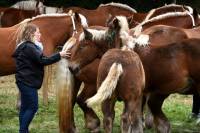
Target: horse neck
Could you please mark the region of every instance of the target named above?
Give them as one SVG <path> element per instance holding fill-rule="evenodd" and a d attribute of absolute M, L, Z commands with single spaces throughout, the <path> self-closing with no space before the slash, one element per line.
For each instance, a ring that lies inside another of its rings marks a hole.
<path fill-rule="evenodd" d="M 49 17 L 39 19 L 32 22 L 39 26 L 40 30 L 41 30 L 42 36 L 45 40 L 44 41 L 48 40 L 48 41 L 52 43 L 53 47 L 56 47 L 57 45 L 64 44 L 65 41 L 70 37 L 71 37 L 72 33 L 73 30 L 71 25 L 72 23 L 71 18 L 67 16 L 65 17 Z"/>
<path fill-rule="evenodd" d="M 71 10 L 74 12 L 80 13 L 84 15 L 83 13 L 84 13 L 86 9 L 78 7 L 67 7 L 69 8 L 64 8 L 63 11 L 67 13 Z"/>
<path fill-rule="evenodd" d="M 134 13 L 133 15 L 133 19 L 138 22 L 142 22 L 145 18 L 147 14 L 148 13 Z"/>
<path fill-rule="evenodd" d="M 151 22 L 151 21 L 146 23 L 142 25 L 143 30 L 144 30 L 152 26 L 157 25 L 161 25 L 159 24 L 165 25 L 178 27 L 183 28 L 191 28 L 193 27 L 192 20 L 190 16 L 176 16 L 178 17 L 173 17 L 165 18 L 157 20 Z"/>
<path fill-rule="evenodd" d="M 167 7 L 155 9 L 155 10 L 151 16 L 148 18 L 152 18 L 156 16 L 170 12 L 183 12 L 186 10 L 182 7 L 174 6 L 169 6 L 171 7 Z"/>
<path fill-rule="evenodd" d="M 113 6 L 101 6 L 103 7 L 98 7 L 97 9 L 104 12 L 117 16 L 118 15 L 129 16 L 133 14 L 134 13 L 129 10 L 121 7 Z"/>

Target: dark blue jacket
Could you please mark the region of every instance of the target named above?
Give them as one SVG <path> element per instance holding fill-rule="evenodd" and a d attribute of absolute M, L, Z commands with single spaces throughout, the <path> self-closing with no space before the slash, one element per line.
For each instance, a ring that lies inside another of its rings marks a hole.
<path fill-rule="evenodd" d="M 16 76 L 16 82 L 20 81 L 29 86 L 32 87 L 39 89 L 41 86 L 43 81 L 44 71 L 44 66 L 52 64 L 60 60 L 61 58 L 60 54 L 58 53 L 51 55 L 53 56 L 48 57 L 44 56 L 40 48 L 33 43 L 28 41 L 27 41 L 23 43 L 18 47 L 13 55 L 14 59 L 15 57 L 16 67 L 16 73 L 15 78 Z"/>

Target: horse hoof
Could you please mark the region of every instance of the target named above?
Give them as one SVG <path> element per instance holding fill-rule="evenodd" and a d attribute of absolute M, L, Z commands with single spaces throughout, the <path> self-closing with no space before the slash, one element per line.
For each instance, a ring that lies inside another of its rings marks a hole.
<path fill-rule="evenodd" d="M 153 118 L 151 117 L 146 117 L 145 119 L 144 126 L 145 128 L 150 129 L 153 127 Z"/>

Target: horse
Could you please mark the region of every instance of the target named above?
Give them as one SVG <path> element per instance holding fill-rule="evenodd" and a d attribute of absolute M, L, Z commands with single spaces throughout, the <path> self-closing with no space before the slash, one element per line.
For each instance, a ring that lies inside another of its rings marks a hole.
<path fill-rule="evenodd" d="M 144 94 L 149 96 L 148 97 L 148 105 L 152 112 L 154 117 L 154 122 L 157 132 L 170 132 L 170 125 L 167 119 L 167 118 L 162 111 L 161 107 L 165 98 L 170 94 L 172 93 L 181 92 L 181 91 L 186 93 L 188 91 L 187 87 L 191 87 L 191 91 L 195 90 L 196 88 L 190 86 L 191 82 L 192 81 L 184 76 L 185 75 L 189 74 L 189 72 L 185 71 L 178 71 L 180 70 L 184 70 L 181 68 L 185 67 L 185 64 L 183 60 L 178 61 L 177 57 L 174 61 L 173 58 L 175 54 L 176 56 L 176 50 L 171 49 L 167 49 L 166 52 L 163 50 L 158 50 L 159 55 L 155 56 L 153 51 L 160 48 L 161 49 L 160 47 L 168 47 L 168 45 L 164 45 L 156 48 L 156 44 L 148 44 L 147 47 L 134 45 L 136 46 L 133 47 L 135 52 L 137 52 L 141 59 L 144 67 L 146 79 L 146 85 L 144 90 Z M 76 54 L 76 62 L 73 69 L 76 70 L 76 73 L 80 73 L 77 70 L 81 71 L 81 67 L 83 68 L 90 63 L 97 58 L 99 58 L 99 54 L 101 55 L 102 50 L 96 50 L 96 52 L 93 52 L 94 48 L 90 47 L 92 46 L 96 46 L 97 48 L 101 48 L 105 45 L 98 45 L 97 42 L 92 41 L 94 42 L 85 41 L 85 44 L 80 45 L 77 45 L 76 50 L 78 51 L 72 51 Z M 184 55 L 184 54 L 179 53 L 178 56 L 181 59 L 186 59 Z M 165 61 L 171 61 L 171 64 L 164 66 Z M 171 76 L 172 73 L 175 76 L 179 76 L 180 74 L 183 78 L 179 78 L 175 77 Z M 86 38 L 92 38 L 91 32 L 90 32 L 89 36 L 85 37 Z M 178 68 L 176 62 L 181 64 L 183 65 L 178 66 Z M 193 40 L 191 39 L 186 41 L 188 43 Z M 159 60 L 161 59 L 162 55 L 165 60 Z M 199 77 L 197 72 L 195 77 Z M 177 42 L 177 43 L 184 39 L 181 39 Z M 105 47 L 104 47 L 103 51 L 106 51 Z M 155 62 L 159 64 L 155 65 L 154 64 Z M 134 39 L 130 39 L 130 40 L 135 41 Z M 188 50 L 190 50 L 189 46 L 188 48 L 187 46 Z M 168 66 L 172 64 L 174 66 Z M 164 67 L 167 69 L 162 69 Z M 75 56 L 75 55 L 72 54 L 72 56 Z M 170 45 L 171 47 L 174 45 Z M 88 62 L 88 58 L 90 59 Z M 172 70 L 176 69 L 176 71 Z M 89 75 L 89 73 L 86 74 Z M 84 42 L 83 40 L 82 43 Z M 183 44 L 185 43 L 180 43 Z M 172 51 L 173 53 L 170 52 Z M 191 71 L 194 74 L 193 72 Z"/>
<path fill-rule="evenodd" d="M 13 8 L 25 10 L 34 10 L 39 9 L 40 12 L 41 10 L 42 9 L 44 5 L 42 4 L 44 3 L 39 0 L 35 1 L 33 0 L 29 0 L 31 1 L 20 1 L 11 6 L 11 8 Z"/>
<path fill-rule="evenodd" d="M 80 71 L 76 74 L 75 73 L 76 69 L 71 68 L 72 63 L 70 58 L 70 70 L 74 73 L 76 81 L 74 84 L 76 86 L 71 90 L 73 90 L 72 99 L 72 111 L 75 103 L 76 101 L 84 112 L 85 122 L 85 124 L 86 128 L 87 128 L 93 132 L 99 132 L 100 128 L 100 121 L 98 117 L 94 111 L 90 108 L 88 108 L 85 102 L 87 98 L 91 97 L 92 96 L 96 93 L 96 84 L 97 70 L 99 62 L 99 59 L 97 59 L 90 64 L 83 66 Z M 105 47 L 114 47 L 115 44 L 117 48 L 118 46 L 119 48 L 118 44 L 114 43 L 119 41 L 115 40 L 115 36 L 120 33 L 120 28 L 117 24 L 120 24 L 116 22 L 116 25 L 117 26 L 112 26 L 108 28 L 107 27 L 97 26 L 92 26 L 88 28 L 89 32 L 85 29 L 82 30 L 84 31 L 80 31 L 65 44 L 64 47 L 73 47 L 68 49 L 71 49 L 69 50 L 75 49 L 76 45 L 73 44 L 76 44 L 87 43 L 88 40 L 90 43 L 90 39 L 95 40 L 95 42 L 99 42 L 99 46 L 101 45 L 99 41 L 101 39 L 103 39 L 106 44 L 110 43 L 108 44 L 110 45 L 105 45 Z M 78 91 L 80 87 L 80 82 L 84 82 L 84 87 L 78 97 L 77 96 Z M 75 125 L 73 120 L 72 120 L 70 132 L 75 132 Z M 63 123 L 62 127 L 63 131 L 63 132 L 68 131 L 68 127 Z M 124 30 L 128 28 L 128 24 L 124 26 L 121 22 L 120 25 L 122 26 Z M 87 34 L 91 32 L 94 34 L 94 36 L 92 36 L 89 34 Z M 120 19 L 125 19 L 125 17 L 117 17 Z M 66 80 L 66 78 L 61 79 L 61 77 L 58 78 L 61 80 Z M 73 110 L 72 113 L 71 119 L 73 119 Z M 62 116 L 66 116 L 68 114 L 62 114 Z M 68 119 L 70 118 L 64 117 L 62 118 L 64 119 Z M 88 75 L 88 71 L 91 74 L 93 75 Z M 85 38 L 90 38 L 89 40 Z M 60 67 L 64 66 L 66 65 L 60 65 L 62 66 Z M 65 70 L 64 68 L 60 70 Z M 102 54 L 104 53 L 102 50 Z M 65 72 L 61 72 L 59 73 L 63 73 Z M 61 87 L 58 88 L 62 88 L 62 85 Z M 98 55 L 101 56 L 101 54 Z M 89 57 L 88 60 L 90 60 Z M 87 90 L 92 90 L 90 91 Z"/>
<path fill-rule="evenodd" d="M 136 36 L 137 43 L 139 43 L 145 45 L 149 44 L 150 45 L 153 47 L 158 47 L 169 44 L 175 42 L 180 41 L 184 39 L 193 38 L 200 38 L 200 26 L 190 29 L 180 28 L 171 26 L 163 25 L 156 25 L 144 30 L 137 38 Z M 130 33 L 133 37 L 134 35 Z"/>
<path fill-rule="evenodd" d="M 135 9 L 134 9 L 127 5 L 126 4 L 116 3 L 110 2 L 112 3 L 103 4 L 99 5 L 96 9 L 90 10 L 84 8 L 78 7 L 73 7 L 63 8 L 64 12 L 68 12 L 70 10 L 83 14 L 87 19 L 90 26 L 97 25 L 102 26 L 106 26 L 107 19 L 111 16 L 118 16 L 120 15 L 127 16 L 127 17 L 132 15 L 133 14 L 137 14 Z M 142 18 L 142 20 L 145 16 L 146 15 L 142 13 L 138 13 L 137 17 L 138 16 L 139 16 L 138 18 Z M 139 21 L 138 19 L 136 20 Z"/>
<path fill-rule="evenodd" d="M 36 17 L 30 19 L 26 19 L 22 22 L 18 24 L 11 27 L 5 28 L 0 28 L 0 39 L 1 37 L 0 44 L 0 76 L 6 76 L 4 75 L 14 74 L 16 70 L 16 67 L 12 55 L 16 47 L 16 39 L 19 28 L 20 29 L 24 27 L 24 25 L 31 23 L 37 25 L 40 29 L 40 31 L 42 35 L 41 40 L 43 44 L 44 48 L 44 53 L 47 57 L 48 56 L 55 52 L 54 51 L 57 46 L 62 45 L 63 45 L 66 40 L 70 37 L 71 37 L 74 31 L 74 30 L 78 30 L 83 27 L 80 25 L 84 25 L 86 26 L 81 20 L 83 16 L 81 17 L 80 18 L 80 14 L 74 15 L 75 14 L 68 15 L 70 14 L 50 14 L 46 15 L 40 15 Z M 47 89 L 49 88 L 45 87 L 43 88 Z M 48 91 L 46 90 L 42 90 L 46 92 Z M 43 85 L 46 86 L 45 82 Z"/>
<path fill-rule="evenodd" d="M 135 25 L 134 23 L 130 23 L 131 32 L 133 32 L 134 36 L 138 36 L 143 30 L 147 29 L 152 26 L 160 24 L 161 25 L 165 25 L 177 27 L 183 28 L 187 28 L 189 29 L 194 27 L 198 25 L 199 25 L 200 20 L 199 22 L 198 14 L 196 10 L 193 10 L 193 15 L 191 15 L 188 11 L 182 12 L 170 12 L 165 14 L 159 15 L 155 17 L 144 21 L 136 26 Z M 133 25 L 136 27 L 132 28 L 132 26 Z"/>
<path fill-rule="evenodd" d="M 15 48 L 17 30 L 21 27 L 20 26 L 28 23 L 32 23 L 37 25 L 40 29 L 43 36 L 42 37 L 42 42 L 44 46 L 44 54 L 48 56 L 48 55 L 52 54 L 54 50 L 58 45 L 62 45 L 67 39 L 71 37 L 74 30 L 75 30 L 73 27 L 76 27 L 76 30 L 81 28 L 81 22 L 80 13 L 78 16 L 77 14 L 72 16 L 67 14 L 52 14 L 50 15 L 40 15 L 36 17 L 30 18 L 32 19 L 27 19 L 20 23 L 11 27 L 5 28 L 0 28 L 1 42 L 0 40 L 1 51 L 0 53 L 1 57 L 0 62 L 1 60 L 0 72 L 0 76 L 8 75 L 11 74 L 15 73 L 15 67 L 14 62 L 12 58 L 12 53 L 14 52 Z M 72 18 L 74 19 L 73 21 L 78 22 L 76 23 L 72 22 Z M 51 34 L 51 31 L 54 31 L 55 34 Z M 52 23 L 56 23 L 58 25 L 53 25 Z M 82 25 L 86 26 L 88 25 L 84 24 Z M 48 27 L 48 29 L 46 28 L 44 27 Z M 62 28 L 65 27 L 67 28 Z"/>
<path fill-rule="evenodd" d="M 142 63 L 138 55 L 133 51 L 126 48 L 119 49 L 115 48 L 116 49 L 111 49 L 106 52 L 102 57 L 98 68 L 97 85 L 98 90 L 96 94 L 92 97 L 86 101 L 88 106 L 90 107 L 98 103 L 102 103 L 101 106 L 104 117 L 103 118 L 103 125 L 106 133 L 112 132 L 113 122 L 115 114 L 114 113 L 114 108 L 116 100 L 119 99 L 124 102 L 124 106 L 123 113 L 121 117 L 121 132 L 125 133 L 132 132 L 137 132 L 142 133 L 143 131 L 141 115 L 141 110 L 142 98 L 143 90 L 145 86 L 145 75 Z"/>
<path fill-rule="evenodd" d="M 1 12 L 1 16 L 0 19 L 1 23 L 1 27 L 10 27 L 21 22 L 22 21 L 27 18 L 32 18 L 34 16 L 40 15 L 40 13 L 38 11 L 34 10 L 27 10 L 12 8 L 8 8 L 3 12 Z"/>
<path fill-rule="evenodd" d="M 156 8 L 149 11 L 148 14 L 145 19 L 146 20 L 150 19 L 159 15 L 164 14 L 170 12 L 183 12 L 187 10 L 191 14 L 193 13 L 193 9 L 189 6 L 179 5 L 172 3 L 174 4 L 165 5 L 161 7 Z"/>

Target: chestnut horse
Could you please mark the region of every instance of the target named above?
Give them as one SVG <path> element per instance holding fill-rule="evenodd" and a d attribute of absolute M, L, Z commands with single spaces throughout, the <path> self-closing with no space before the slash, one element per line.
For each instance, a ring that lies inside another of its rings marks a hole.
<path fill-rule="evenodd" d="M 180 5 L 175 5 L 173 4 L 165 6 L 159 8 L 153 9 L 147 13 L 136 13 L 136 11 L 127 5 L 119 3 L 112 3 L 114 2 L 106 4 L 101 4 L 97 9 L 91 10 L 86 9 L 78 7 L 72 7 L 66 8 L 65 7 L 64 12 L 68 12 L 70 10 L 83 14 L 87 18 L 89 26 L 96 25 L 105 26 L 106 22 L 107 24 L 107 19 L 111 16 L 117 16 L 122 15 L 128 17 L 130 17 L 130 27 L 132 28 L 142 22 L 152 18 L 156 16 L 170 12 L 175 12 L 173 11 L 179 12 L 183 12 L 187 10 L 192 14 L 192 8 L 187 6 L 184 8 Z"/>
<path fill-rule="evenodd" d="M 21 22 L 22 21 L 27 18 L 33 18 L 31 17 L 36 16 L 40 14 L 38 11 L 34 10 L 27 10 L 12 8 L 8 8 L 3 12 L 1 12 L 1 16 L 0 19 L 1 23 L 1 27 L 10 27 Z"/>
<path fill-rule="evenodd" d="M 5 10 L 1 11 L 0 18 L 1 27 L 9 27 L 19 23 L 25 19 L 27 18 L 31 18 L 38 15 L 43 14 L 58 13 L 62 13 L 63 11 L 63 9 L 62 8 L 50 7 L 44 6 L 42 12 L 36 9 L 34 10 L 28 10 L 13 8 L 5 8 L 3 9 Z"/>
<path fill-rule="evenodd" d="M 159 15 L 153 18 L 146 20 L 139 24 L 134 28 L 131 27 L 132 25 L 132 23 L 130 23 L 131 31 L 132 32 L 133 32 L 135 36 L 137 36 L 144 30 L 152 26 L 160 24 L 165 25 L 178 27 L 183 28 L 188 28 L 188 29 L 196 26 L 199 25 L 200 20 L 199 22 L 198 14 L 196 10 L 192 10 L 194 11 L 192 15 L 187 11 L 183 12 L 170 12 L 165 14 Z"/>
<path fill-rule="evenodd" d="M 127 17 L 132 15 L 133 14 L 137 14 L 136 11 L 136 10 L 125 4 L 117 3 L 115 3 L 111 2 L 113 3 L 103 4 L 102 4 L 98 7 L 96 9 L 90 10 L 78 7 L 74 7 L 64 8 L 64 12 L 69 12 L 67 11 L 72 10 L 74 11 L 82 14 L 87 18 L 88 22 L 89 25 L 92 26 L 94 25 L 105 26 L 108 18 L 110 17 L 108 16 L 118 16 L 120 15 L 127 16 Z M 141 18 L 142 21 L 146 15 L 142 13 L 139 13 L 138 16 L 139 16 L 138 18 Z M 136 20 L 139 21 L 138 19 Z"/>
<path fill-rule="evenodd" d="M 0 37 L 1 35 L 0 45 L 1 49 L 0 54 L 0 76 L 8 75 L 11 74 L 15 73 L 15 66 L 12 57 L 12 53 L 14 52 L 16 44 L 16 36 L 18 29 L 19 31 L 20 26 L 29 23 L 33 23 L 37 25 L 40 29 L 42 34 L 41 38 L 44 46 L 44 53 L 45 55 L 49 55 L 53 53 L 55 49 L 58 45 L 62 45 L 67 39 L 71 37 L 74 30 L 73 27 L 74 27 L 72 21 L 71 16 L 67 14 L 54 14 L 50 15 L 41 15 L 31 19 L 27 19 L 20 23 L 12 27 L 6 28 L 0 28 Z M 81 23 L 81 18 L 79 18 L 79 15 L 75 15 L 75 17 L 73 16 L 74 19 L 76 23 L 77 29 L 82 28 Z M 54 34 L 51 33 L 51 31 L 54 31 Z M 47 30 L 46 26 L 47 27 L 49 28 Z"/>
<path fill-rule="evenodd" d="M 155 25 L 143 31 L 137 38 L 137 43 L 138 43 L 146 45 L 148 44 L 152 46 L 153 47 L 157 47 L 169 44 L 170 43 L 171 43 L 183 40 L 183 39 L 194 38 L 200 38 L 200 26 L 191 29 L 187 29 L 175 27 L 163 25 Z"/>
<path fill-rule="evenodd" d="M 98 91 L 93 97 L 87 100 L 87 105 L 90 107 L 97 103 L 102 103 L 101 108 L 102 106 L 102 111 L 104 116 L 103 121 L 104 128 L 106 133 L 111 133 L 112 131 L 114 116 L 115 116 L 114 109 L 115 103 L 118 98 L 124 102 L 124 106 L 123 113 L 121 117 L 121 132 L 125 133 L 132 132 L 136 132 L 141 133 L 143 132 L 141 112 L 141 106 L 142 100 L 143 90 L 145 86 L 145 75 L 142 63 L 138 55 L 134 52 L 126 48 L 121 49 L 112 49 L 107 51 L 102 57 L 98 68 L 97 85 Z"/>
<path fill-rule="evenodd" d="M 178 58 L 173 59 L 174 55 L 177 55 L 176 50 L 170 49 L 170 50 L 166 48 L 166 51 L 162 50 L 158 50 L 160 55 L 155 56 L 153 51 L 157 51 L 155 50 L 160 48 L 156 46 L 155 48 L 156 44 L 150 44 L 149 47 L 136 46 L 135 50 L 139 55 L 143 63 L 145 71 L 147 83 L 145 89 L 145 94 L 149 94 L 148 105 L 152 112 L 154 116 L 154 122 L 157 132 L 165 133 L 166 132 L 170 132 L 170 125 L 166 117 L 162 111 L 161 107 L 165 98 L 171 93 L 180 92 L 184 93 L 195 90 L 196 88 L 190 86 L 191 82 L 186 76 L 191 73 L 196 74 L 189 70 L 191 69 L 187 69 L 187 71 L 181 71 L 185 64 L 183 60 L 179 61 L 179 57 L 181 59 L 186 59 L 184 55 L 186 55 L 188 51 L 185 53 L 181 54 L 181 49 L 177 56 Z M 82 44 L 76 45 L 79 47 L 73 47 L 77 50 L 75 51 L 72 50 L 72 61 L 77 63 L 70 68 L 75 69 L 77 74 L 81 74 L 81 67 L 83 67 L 90 63 L 94 60 L 102 55 L 102 51 L 106 51 L 105 47 L 102 48 L 104 45 L 97 44 L 97 42 L 92 42 L 88 41 L 82 41 Z M 85 38 L 92 38 L 92 33 L 86 33 L 90 36 L 85 36 Z M 164 66 L 165 61 L 172 63 Z M 158 62 L 158 66 L 153 64 Z M 189 90 L 188 87 L 192 87 L 190 88 L 194 90 Z M 103 50 L 94 50 L 101 48 Z M 198 73 L 196 73 L 197 75 L 193 77 L 198 77 Z M 181 65 L 176 66 L 179 62 Z M 77 59 L 73 59 L 73 55 Z M 164 60 L 160 60 L 161 56 Z M 189 43 L 192 39 L 186 42 Z M 167 45 L 161 47 L 168 47 Z M 169 46 L 173 47 L 173 44 Z M 167 69 L 161 69 L 165 67 Z M 188 46 L 188 50 L 190 50 Z M 169 67 L 169 65 L 173 65 Z M 174 77 L 179 76 L 181 77 Z M 89 75 L 89 73 L 86 74 Z M 185 43 L 180 43 L 183 44 Z"/>
<path fill-rule="evenodd" d="M 83 27 L 82 26 L 80 15 L 71 15 L 73 16 L 66 14 L 53 14 L 49 15 L 41 15 L 31 19 L 27 19 L 22 22 L 21 23 L 11 27 L 7 28 L 0 28 L 0 76 L 8 75 L 10 74 L 14 74 L 16 69 L 16 68 L 12 55 L 16 47 L 16 40 L 17 34 L 21 27 L 23 28 L 23 26 L 29 23 L 32 23 L 37 25 L 40 29 L 42 35 L 41 38 L 44 48 L 44 54 L 48 56 L 52 54 L 57 46 L 62 45 L 63 45 L 66 40 L 70 37 L 71 37 L 74 31 L 73 27 L 76 27 L 76 31 Z M 75 23 L 72 22 L 72 16 L 73 18 Z"/>
<path fill-rule="evenodd" d="M 89 65 L 85 64 L 88 66 L 82 66 L 85 68 L 81 68 L 81 71 L 77 71 L 76 68 L 74 70 L 71 66 L 71 70 L 75 73 L 75 78 L 79 80 L 78 82 L 76 79 L 74 90 L 73 88 L 72 101 L 72 109 L 77 99 L 77 102 L 84 112 L 85 122 L 85 126 L 93 132 L 98 132 L 100 129 L 100 121 L 96 114 L 92 109 L 87 107 L 86 102 L 85 104 L 86 99 L 92 96 L 96 93 L 96 84 L 97 70 L 99 62 L 98 58 L 96 60 L 92 62 L 92 65 L 88 63 Z M 103 50 L 99 53 L 94 51 L 94 53 L 98 53 L 98 56 L 101 57 L 104 52 L 102 47 L 105 47 L 105 50 L 109 48 L 119 47 L 117 43 L 114 42 L 119 42 L 115 36 L 117 36 L 117 34 L 120 34 L 120 27 L 116 25 L 117 26 L 110 26 L 109 28 L 98 26 L 91 27 L 87 30 L 85 29 L 77 34 L 73 37 L 75 39 L 70 39 L 65 45 L 73 46 L 72 49 L 76 49 L 74 48 L 77 46 L 72 44 L 82 45 L 82 43 L 90 44 L 90 40 L 90 39 L 98 43 L 100 48 L 101 46 Z M 81 82 L 84 82 L 84 88 L 82 92 L 80 94 L 76 100 L 76 98 L 80 85 Z M 128 28 L 128 24 L 127 21 L 125 26 L 121 22 L 120 24 L 123 28 L 125 30 L 129 29 Z M 74 121 L 72 120 L 73 123 L 71 124 L 72 126 L 70 130 L 71 132 L 75 132 L 75 128 Z M 63 124 L 63 132 L 68 131 L 67 126 Z M 102 42 L 109 45 L 101 45 Z M 88 71 L 91 74 L 93 75 L 88 75 Z M 122 16 L 117 18 L 122 19 Z M 68 114 L 63 114 L 64 117 Z M 70 67 L 72 63 L 73 62 L 70 62 Z M 102 39 L 103 39 L 103 41 L 98 41 Z M 92 49 L 93 45 L 90 45 Z M 86 58 L 89 60 L 90 62 L 90 58 Z M 64 81 L 67 78 L 63 78 Z M 72 115 L 71 119 L 74 119 Z M 68 118 L 63 117 L 67 120 Z M 126 20 L 124 16 L 123 18 L 125 20 Z M 79 73 L 76 74 L 76 71 Z M 72 110 L 72 114 L 73 116 L 73 111 Z M 94 49 L 96 46 L 94 45 Z M 90 32 L 87 31 L 89 30 Z M 89 41 L 88 43 L 86 42 Z M 65 72 L 60 72 L 63 73 Z"/>
<path fill-rule="evenodd" d="M 170 4 L 168 5 L 167 5 L 153 9 L 149 11 L 147 17 L 146 15 L 145 21 L 152 18 L 162 14 L 164 14 L 168 12 L 183 12 L 187 10 L 191 14 L 193 13 L 193 9 L 189 6 L 178 5 L 174 4 Z"/>
<path fill-rule="evenodd" d="M 36 11 L 38 8 L 40 12 L 44 6 L 43 4 L 44 3 L 39 0 L 35 1 L 34 0 L 30 0 L 28 1 L 20 1 L 11 6 L 11 8 L 13 8 L 25 10 L 29 10 Z"/>

